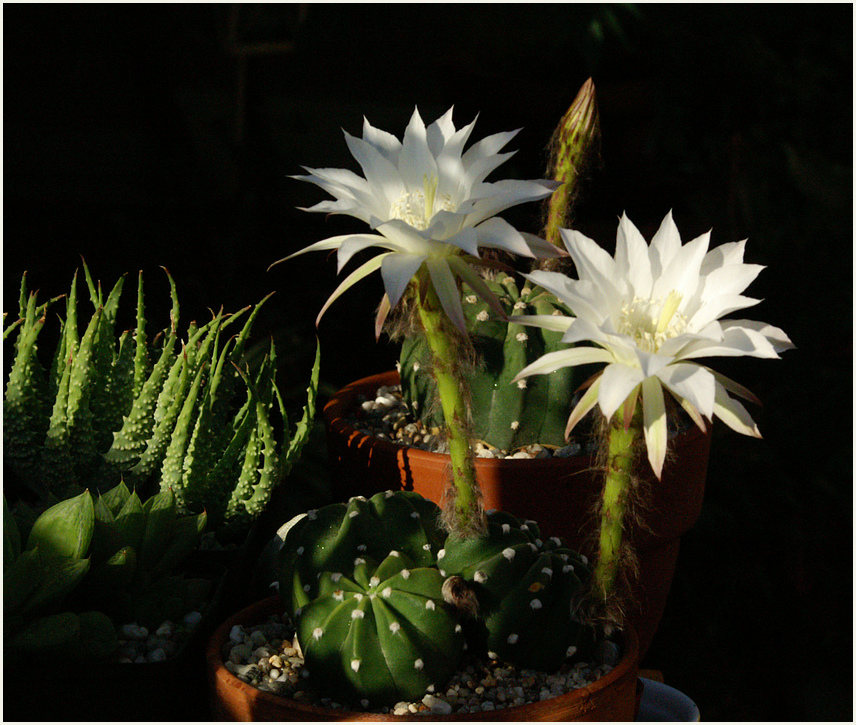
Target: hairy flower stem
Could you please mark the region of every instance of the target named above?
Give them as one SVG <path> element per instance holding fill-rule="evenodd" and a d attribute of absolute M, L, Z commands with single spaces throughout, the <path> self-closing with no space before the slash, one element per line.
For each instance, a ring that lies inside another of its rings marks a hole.
<path fill-rule="evenodd" d="M 468 409 L 464 391 L 464 381 L 459 362 L 461 354 L 454 344 L 455 336 L 449 329 L 452 324 L 443 310 L 434 287 L 429 283 L 424 285 L 424 296 L 417 293 L 414 297 L 425 337 L 431 351 L 433 372 L 445 420 L 446 434 L 452 466 L 450 488 L 446 493 L 443 506 L 445 527 L 461 539 L 478 536 L 487 529 L 473 462 L 473 456 L 468 433 Z"/>
<path fill-rule="evenodd" d="M 609 611 L 609 604 L 615 589 L 621 560 L 621 550 L 625 515 L 633 486 L 637 444 L 642 434 L 641 408 L 637 407 L 629 421 L 629 425 L 625 425 L 624 404 L 609 423 L 607 447 L 606 478 L 601 501 L 598 557 L 592 579 L 592 592 L 596 603 Z"/>

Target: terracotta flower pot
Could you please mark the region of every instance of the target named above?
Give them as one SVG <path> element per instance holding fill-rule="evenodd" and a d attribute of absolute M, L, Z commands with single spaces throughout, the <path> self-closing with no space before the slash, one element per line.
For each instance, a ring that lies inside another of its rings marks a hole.
<path fill-rule="evenodd" d="M 643 526 L 633 525 L 628 534 L 639 555 L 639 576 L 633 591 L 635 605 L 630 612 L 630 621 L 639 636 L 641 656 L 645 654 L 662 616 L 674 572 L 681 536 L 694 525 L 701 511 L 710 445 L 710 428 L 705 435 L 695 427 L 675 439 L 673 460 L 667 461 L 662 481 L 657 481 L 646 460 L 643 476 L 650 489 L 650 507 L 642 513 Z M 590 555 L 597 524 L 590 512 L 602 489 L 602 477 L 590 456 L 521 460 L 476 458 L 476 472 L 486 508 L 502 510 L 538 523 L 544 535 L 562 537 L 573 547 Z M 446 484 L 449 456 L 399 446 L 364 434 L 345 422 L 357 406 L 359 394 L 371 398 L 379 387 L 399 384 L 398 372 L 393 371 L 358 380 L 338 392 L 324 408 L 333 493 L 338 501 L 357 495 L 367 496 L 393 488 L 411 489 L 439 504 Z"/>
<path fill-rule="evenodd" d="M 283 612 L 281 599 L 277 596 L 263 600 L 237 613 L 221 625 L 210 639 L 206 655 L 211 713 L 215 719 L 227 721 L 330 721 L 334 720 L 379 721 L 433 720 L 444 721 L 631 721 L 635 718 L 641 693 L 638 677 L 638 641 L 632 631 L 625 632 L 622 658 L 611 672 L 591 685 L 548 700 L 481 713 L 440 716 L 416 715 L 410 717 L 335 710 L 302 703 L 260 690 L 240 680 L 225 668 L 221 652 L 234 625 L 251 625 L 261 623 L 271 614 Z"/>

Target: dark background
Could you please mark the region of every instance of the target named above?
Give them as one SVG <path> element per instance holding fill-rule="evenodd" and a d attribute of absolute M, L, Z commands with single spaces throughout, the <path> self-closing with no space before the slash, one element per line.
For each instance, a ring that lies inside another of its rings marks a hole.
<path fill-rule="evenodd" d="M 587 77 L 593 76 L 600 104 L 603 141 L 576 208 L 574 225 L 608 247 L 624 210 L 648 237 L 671 208 L 685 241 L 713 228 L 713 245 L 749 237 L 746 261 L 769 266 L 748 292 L 765 300 L 745 315 L 782 327 L 798 347 L 780 361 L 726 360 L 715 366 L 753 389 L 765 406 L 752 411 L 765 437 L 762 442 L 716 428 L 704 515 L 684 540 L 668 609 L 645 663 L 698 702 L 704 720 L 852 720 L 852 6 L 832 5 L 286 5 L 220 5 L 17 5 L 4 5 L 4 311 L 15 313 L 21 273 L 46 297 L 65 293 L 82 254 L 96 277 L 111 285 L 123 272 L 145 271 L 150 322 L 163 327 L 168 304 L 162 265 L 176 278 L 185 322 L 221 305 L 233 311 L 276 290 L 257 327 L 260 346 L 272 334 L 280 345 L 284 384 L 294 401 L 305 388 L 314 347 L 314 316 L 336 284 L 334 260 L 313 254 L 266 271 L 271 262 L 322 237 L 362 228 L 359 222 L 297 211 L 325 197 L 318 188 L 287 178 L 302 165 L 355 168 L 339 129 L 359 135 L 363 117 L 400 137 L 416 103 L 428 123 L 454 104 L 457 126 L 480 114 L 474 138 L 522 126 L 501 176 L 532 179 L 543 176 L 548 136 Z M 321 327 L 323 394 L 395 364 L 395 347 L 372 337 L 373 310 L 381 294 L 379 279 L 356 286 L 330 310 Z M 297 482 L 309 496 L 324 490 L 323 437 L 316 434 Z M 521 228 L 537 232 L 539 208 L 528 204 L 504 215 Z M 271 52 L 244 55 L 260 43 Z"/>

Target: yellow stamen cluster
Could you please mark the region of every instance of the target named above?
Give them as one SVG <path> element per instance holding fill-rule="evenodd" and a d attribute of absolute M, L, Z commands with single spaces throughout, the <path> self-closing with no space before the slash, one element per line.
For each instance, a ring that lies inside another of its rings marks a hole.
<path fill-rule="evenodd" d="M 439 211 L 456 211 L 451 198 L 448 194 L 437 195 L 439 180 L 436 176 L 430 178 L 426 175 L 423 180 L 424 190 L 405 192 L 392 206 L 390 210 L 391 218 L 399 219 L 417 229 L 422 230 L 426 229 L 435 213 Z"/>
<path fill-rule="evenodd" d="M 636 298 L 622 306 L 619 322 L 618 332 L 632 337 L 638 346 L 648 352 L 656 352 L 666 339 L 675 337 L 685 331 L 687 322 L 686 317 L 678 311 L 683 296 L 672 289 L 664 300 Z"/>

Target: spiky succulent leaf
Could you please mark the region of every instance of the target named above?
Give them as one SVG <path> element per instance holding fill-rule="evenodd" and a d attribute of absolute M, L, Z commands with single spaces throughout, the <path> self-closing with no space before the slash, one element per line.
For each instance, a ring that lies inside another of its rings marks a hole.
<path fill-rule="evenodd" d="M 87 490 L 81 495 L 61 502 L 48 509 L 38 517 L 29 533 L 26 549 L 32 549 L 38 547 L 43 558 L 62 557 L 78 559 L 83 558 L 89 549 L 94 529 L 95 514 L 93 500 Z"/>

